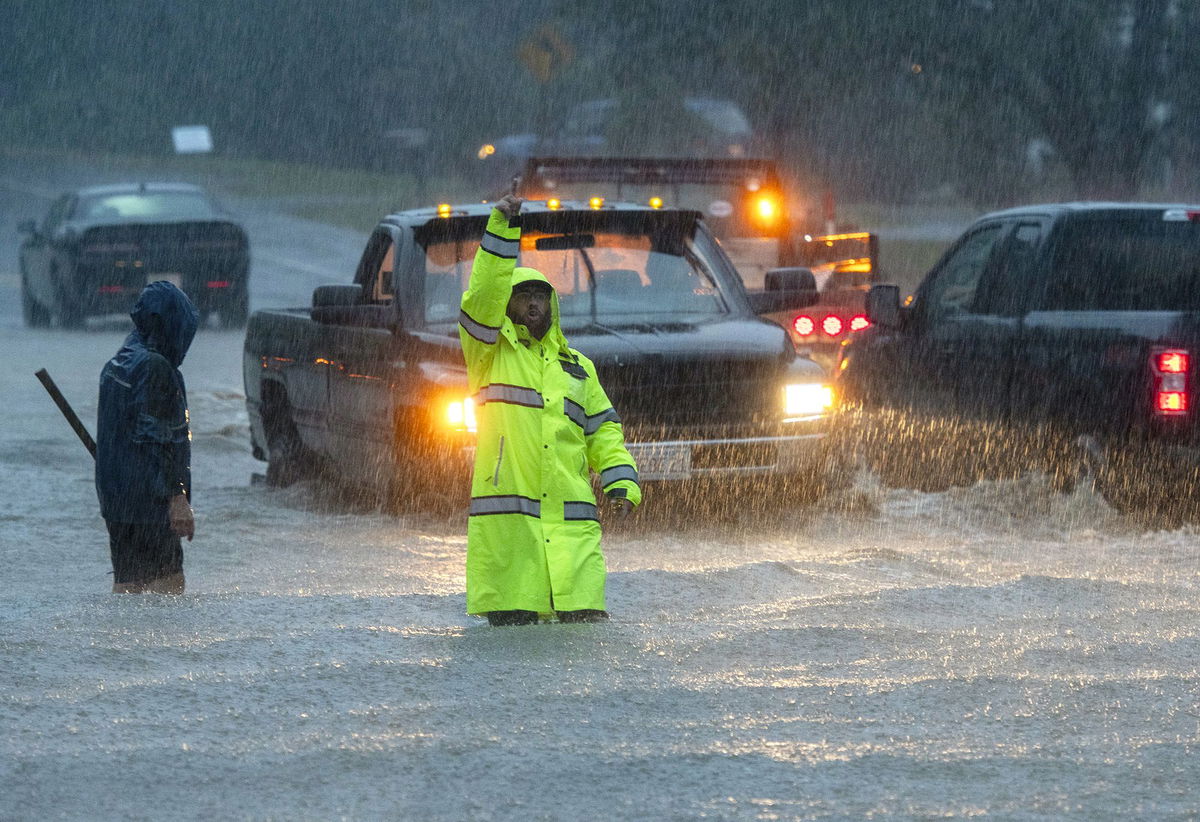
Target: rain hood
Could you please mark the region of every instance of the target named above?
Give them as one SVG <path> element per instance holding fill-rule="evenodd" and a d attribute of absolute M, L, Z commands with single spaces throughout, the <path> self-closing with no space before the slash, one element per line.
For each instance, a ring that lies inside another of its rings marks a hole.
<path fill-rule="evenodd" d="M 136 329 L 145 344 L 165 357 L 177 368 L 181 365 L 192 342 L 199 325 L 199 313 L 188 297 L 177 287 L 166 281 L 155 281 L 146 286 L 130 314 Z"/>

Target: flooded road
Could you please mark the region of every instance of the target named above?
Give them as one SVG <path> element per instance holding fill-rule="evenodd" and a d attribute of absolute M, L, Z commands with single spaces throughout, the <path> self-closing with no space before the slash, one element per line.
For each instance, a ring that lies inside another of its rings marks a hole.
<path fill-rule="evenodd" d="M 181 597 L 111 596 L 106 536 L 96 508 L 89 458 L 32 375 L 45 366 L 94 431 L 97 375 L 125 334 L 119 323 L 80 332 L 26 330 L 20 321 L 12 227 L 28 196 L 0 196 L 0 343 L 7 356 L 0 382 L 0 559 L 5 569 L 0 621 L 0 818 L 717 819 L 959 818 L 1042 819 L 1195 818 L 1200 812 L 1200 563 L 1196 531 L 1142 531 L 1089 494 L 1057 495 L 1038 477 L 929 494 L 884 488 L 862 474 L 845 497 L 766 518 L 680 525 L 647 510 L 606 541 L 612 623 L 495 629 L 464 614 L 465 521 L 336 506 L 320 484 L 275 491 L 249 481 L 264 466 L 249 455 L 238 332 L 203 330 L 185 361 L 194 436 L 196 540 L 184 545 L 188 592 Z M 295 270 L 265 258 L 255 262 L 255 307 L 312 290 Z M 295 224 L 260 214 L 250 237 L 255 248 L 286 248 Z M 345 280 L 348 268 L 316 281 Z"/>

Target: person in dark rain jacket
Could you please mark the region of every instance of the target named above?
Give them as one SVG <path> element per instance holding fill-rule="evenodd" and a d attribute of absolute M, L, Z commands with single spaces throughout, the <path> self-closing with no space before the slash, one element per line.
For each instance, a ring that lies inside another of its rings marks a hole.
<path fill-rule="evenodd" d="M 185 385 L 179 369 L 200 323 L 198 311 L 182 291 L 164 280 L 146 285 L 131 313 L 135 327 L 114 357 L 105 364 L 100 375 L 97 439 L 96 482 L 101 512 L 108 529 L 114 578 L 113 593 L 159 592 L 181 594 L 184 588 L 182 536 L 191 540 L 195 532 L 191 500 L 189 416 Z"/>

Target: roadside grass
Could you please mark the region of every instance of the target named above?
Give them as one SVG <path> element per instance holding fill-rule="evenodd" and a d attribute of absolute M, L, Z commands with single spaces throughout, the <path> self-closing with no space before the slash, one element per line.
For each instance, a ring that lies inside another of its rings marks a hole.
<path fill-rule="evenodd" d="M 221 197 L 257 202 L 295 216 L 360 231 L 370 231 L 383 215 L 408 208 L 429 207 L 441 202 L 478 201 L 481 197 L 479 185 L 459 176 L 441 176 L 423 180 L 411 175 L 212 155 L 127 156 L 9 146 L 0 146 L 0 158 L 35 163 L 84 166 L 113 176 L 186 180 L 205 186 Z M 953 230 L 942 231 L 942 235 L 888 236 L 893 232 L 903 235 L 906 229 L 923 226 L 946 227 L 966 225 L 978 212 L 965 206 L 912 205 L 900 206 L 865 203 L 842 206 L 843 214 L 853 223 L 880 234 L 880 267 L 885 281 L 899 283 L 904 293 L 909 293 L 945 249 Z"/>
<path fill-rule="evenodd" d="M 893 238 L 880 240 L 879 261 L 880 281 L 900 285 L 902 298 L 914 292 L 917 286 L 947 248 L 949 241 L 933 240 L 912 240 Z"/>
<path fill-rule="evenodd" d="M 965 226 L 986 210 L 959 203 L 884 204 L 880 203 L 855 203 L 841 206 L 839 210 L 852 222 L 875 231 L 921 225 L 938 224 Z"/>
<path fill-rule="evenodd" d="M 986 209 L 955 203 L 884 204 L 876 203 L 845 204 L 841 209 L 851 223 L 880 235 L 878 267 L 881 273 L 880 281 L 900 285 L 902 297 L 912 293 L 958 234 Z"/>

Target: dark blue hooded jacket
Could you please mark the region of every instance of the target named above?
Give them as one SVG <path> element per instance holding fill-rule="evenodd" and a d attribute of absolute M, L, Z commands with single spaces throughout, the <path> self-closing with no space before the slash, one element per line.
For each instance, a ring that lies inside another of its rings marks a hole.
<path fill-rule="evenodd" d="M 199 313 L 186 295 L 172 284 L 160 280 L 146 286 L 131 313 L 135 328 L 116 355 L 103 367 L 100 379 L 97 436 L 96 482 L 102 516 L 108 521 L 130 523 L 167 523 L 169 498 L 184 490 L 190 498 L 190 434 L 186 388 L 179 369 L 198 327 Z"/>

